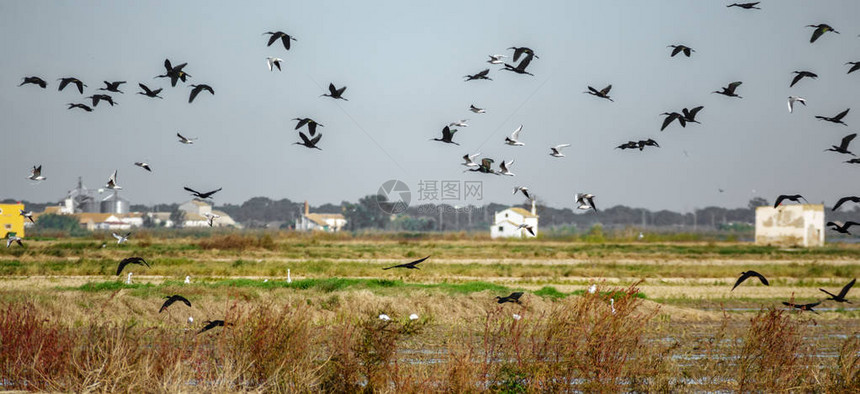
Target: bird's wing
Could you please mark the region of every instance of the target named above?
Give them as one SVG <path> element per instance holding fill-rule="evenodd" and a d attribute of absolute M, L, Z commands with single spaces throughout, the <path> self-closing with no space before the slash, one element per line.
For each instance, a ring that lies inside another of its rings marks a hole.
<path fill-rule="evenodd" d="M 141 83 L 139 83 L 139 87 L 144 90 L 147 95 L 152 94 L 152 91 L 145 85 Z"/>
<path fill-rule="evenodd" d="M 787 105 L 790 113 L 794 112 L 793 111 L 793 102 L 795 101 L 797 101 L 790 98 L 789 98 L 787 102 Z"/>
<path fill-rule="evenodd" d="M 337 95 L 340 96 L 344 93 L 347 88 L 348 87 L 344 86 L 339 89 L 336 90 Z"/>
<path fill-rule="evenodd" d="M 514 140 L 518 140 L 519 136 L 519 134 L 521 131 L 523 127 L 523 125 L 521 125 L 513 131 L 511 135 L 511 138 Z"/>
<path fill-rule="evenodd" d="M 270 57 L 268 57 L 267 60 L 267 65 L 269 70 L 272 71 L 273 69 L 273 59 Z"/>
<path fill-rule="evenodd" d="M 300 132 L 299 135 L 305 145 L 312 145 L 312 144 L 310 140 L 304 133 Z"/>
<path fill-rule="evenodd" d="M 554 150 L 559 150 L 563 148 L 571 146 L 570 144 L 562 144 L 555 146 Z"/>
<path fill-rule="evenodd" d="M 311 144 L 315 146 L 320 140 L 322 136 L 322 134 L 318 134 L 313 138 L 311 140 Z"/>
<path fill-rule="evenodd" d="M 588 90 L 594 94 L 599 94 L 599 91 L 592 87 L 591 86 L 587 86 Z"/>
<path fill-rule="evenodd" d="M 506 298 L 511 298 L 515 300 L 517 300 L 525 293 L 521 292 L 513 292 Z"/>
<path fill-rule="evenodd" d="M 845 297 L 850 289 L 852 288 L 856 281 L 856 278 L 851 280 L 847 285 L 843 287 L 839 294 L 839 298 L 845 298 Z"/>
<path fill-rule="evenodd" d="M 675 56 L 684 49 L 684 47 L 679 45 L 674 47 L 672 52 L 671 53 L 670 57 L 674 57 Z"/>
<path fill-rule="evenodd" d="M 428 259 L 430 257 L 429 255 L 425 257 L 418 260 L 416 260 L 406 264 L 404 265 L 414 266 Z"/>
<path fill-rule="evenodd" d="M 199 85 L 195 87 L 191 91 L 188 102 L 190 103 L 193 102 L 194 99 L 199 93 L 202 89 L 203 88 Z"/>
<path fill-rule="evenodd" d="M 218 188 L 218 189 L 210 191 L 210 192 L 205 193 L 205 195 L 210 196 L 222 190 L 224 188 Z"/>
<path fill-rule="evenodd" d="M 819 27 L 814 31 L 810 39 L 810 43 L 814 43 L 825 31 L 824 29 Z"/>
<path fill-rule="evenodd" d="M 663 131 L 671 122 L 677 118 L 677 116 L 671 115 L 670 115 L 666 117 L 663 122 L 660 130 Z"/>
<path fill-rule="evenodd" d="M 793 79 L 790 85 L 791 88 L 805 76 L 801 73 L 798 73 Z"/>
<path fill-rule="evenodd" d="M 115 233 L 112 233 L 112 235 L 115 239 L 119 240 L 123 237 Z"/>
<path fill-rule="evenodd" d="M 687 117 L 691 119 L 694 119 L 697 113 L 703 109 L 703 106 L 699 106 L 690 110 Z"/>
<path fill-rule="evenodd" d="M 188 300 L 184 297 L 177 295 L 175 296 L 177 300 L 181 301 L 186 304 L 186 305 L 190 307 L 192 306 L 189 300 Z"/>
<path fill-rule="evenodd" d="M 757 272 L 753 271 L 749 271 L 752 275 L 753 276 L 757 277 L 764 285 L 769 286 L 769 283 L 767 279 L 761 274 Z"/>
<path fill-rule="evenodd" d="M 70 81 L 69 79 L 61 79 L 58 90 L 62 90 L 67 86 Z"/>
<path fill-rule="evenodd" d="M 160 313 L 167 309 L 174 301 L 175 303 L 175 299 L 172 295 L 171 297 L 168 297 L 163 304 L 160 309 L 159 312 Z"/>
<path fill-rule="evenodd" d="M 591 207 L 596 211 L 598 211 L 595 204 L 594 205 L 593 197 L 589 197 L 585 199 Z"/>
<path fill-rule="evenodd" d="M 188 187 L 184 187 L 184 191 L 185 190 L 193 194 L 199 194 L 199 192 L 195 190 Z"/>
<path fill-rule="evenodd" d="M 774 204 L 774 208 L 775 208 L 780 205 L 783 200 L 788 196 L 784 195 L 781 195 L 779 196 L 778 196 Z"/>
<path fill-rule="evenodd" d="M 846 116 L 850 109 L 851 108 L 849 108 L 832 118 L 834 121 L 838 121 L 842 119 L 845 115 Z"/>
<path fill-rule="evenodd" d="M 610 84 L 602 90 L 599 92 L 602 93 L 603 95 L 607 95 L 610 91 L 612 89 L 612 85 Z"/>
<path fill-rule="evenodd" d="M 312 119 L 309 118 L 302 118 L 304 119 L 300 119 L 295 128 L 295 130 L 297 130 L 306 124 Z"/>
<path fill-rule="evenodd" d="M 736 282 L 732 288 L 732 291 L 748 278 L 752 275 L 751 274 L 750 272 L 745 272 L 738 278 Z"/>
<path fill-rule="evenodd" d="M 523 71 L 526 69 L 532 60 L 533 56 L 532 55 L 528 55 L 517 65 L 516 69 Z"/>
<path fill-rule="evenodd" d="M 840 147 L 844 148 L 842 149 L 847 149 L 847 148 L 850 143 L 857 135 L 856 133 L 845 136 L 842 140 Z"/>
<path fill-rule="evenodd" d="M 851 200 L 855 197 L 850 196 L 848 197 L 844 197 L 839 199 L 835 205 L 833 206 L 832 211 L 836 211 L 841 205 L 847 201 Z"/>
<path fill-rule="evenodd" d="M 330 95 L 335 96 L 337 95 L 337 90 L 333 83 L 330 83 L 328 87 L 328 89 L 330 93 Z"/>
<path fill-rule="evenodd" d="M 860 224 L 860 223 L 852 221 L 846 221 L 842 226 L 842 228 L 846 230 L 853 225 L 857 225 Z"/>
<path fill-rule="evenodd" d="M 289 50 L 291 45 L 290 41 L 291 37 L 289 35 L 285 34 L 284 33 L 281 37 L 281 40 L 286 50 Z"/>
<path fill-rule="evenodd" d="M 743 83 L 741 81 L 737 81 L 729 84 L 728 87 L 729 92 L 734 93 L 735 89 Z"/>
<path fill-rule="evenodd" d="M 116 275 L 120 275 L 125 266 L 129 263 L 129 259 L 123 259 L 118 265 Z"/>
<path fill-rule="evenodd" d="M 268 46 L 270 46 L 279 38 L 277 34 L 272 34 L 269 39 L 267 45 Z"/>

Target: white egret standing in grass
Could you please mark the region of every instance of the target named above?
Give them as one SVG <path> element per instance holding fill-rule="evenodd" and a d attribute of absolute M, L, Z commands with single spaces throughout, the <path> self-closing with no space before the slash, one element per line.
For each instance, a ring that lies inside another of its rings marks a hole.
<path fill-rule="evenodd" d="M 410 321 L 411 320 L 415 320 L 419 319 L 419 316 L 416 314 L 414 313 L 409 316 Z"/>
<path fill-rule="evenodd" d="M 610 298 L 610 301 L 611 313 L 614 314 L 616 313 L 616 311 L 614 307 L 614 298 Z"/>
<path fill-rule="evenodd" d="M 595 293 L 597 288 L 596 284 L 592 284 L 588 289 L 588 291 L 590 294 L 594 294 Z"/>
<path fill-rule="evenodd" d="M 287 276 L 287 280 L 286 278 L 287 283 L 292 283 L 292 280 L 290 274 L 290 269 L 288 269 Z"/>
<path fill-rule="evenodd" d="M 131 272 L 129 272 L 127 278 L 126 284 L 131 284 L 132 282 L 132 277 L 133 273 Z"/>
<path fill-rule="evenodd" d="M 190 276 L 186 276 L 185 279 L 184 283 L 186 284 L 190 284 L 191 283 L 190 278 Z"/>

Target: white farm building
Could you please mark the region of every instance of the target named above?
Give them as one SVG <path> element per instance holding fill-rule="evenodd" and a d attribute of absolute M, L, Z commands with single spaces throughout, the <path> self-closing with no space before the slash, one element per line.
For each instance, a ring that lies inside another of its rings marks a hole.
<path fill-rule="evenodd" d="M 776 208 L 769 206 L 756 207 L 755 244 L 760 245 L 789 246 L 800 246 L 804 247 L 823 246 L 825 241 L 824 220 L 824 206 L 819 204 L 798 204 L 794 205 L 783 205 Z"/>
<path fill-rule="evenodd" d="M 532 203 L 532 208 L 531 212 L 525 209 L 518 207 L 512 207 L 495 213 L 494 222 L 491 226 L 491 238 L 508 238 L 512 237 L 523 238 L 532 238 L 537 236 L 538 232 L 538 217 L 534 203 Z M 526 228 L 518 228 L 522 224 L 527 224 L 532 226 L 533 236 Z"/>

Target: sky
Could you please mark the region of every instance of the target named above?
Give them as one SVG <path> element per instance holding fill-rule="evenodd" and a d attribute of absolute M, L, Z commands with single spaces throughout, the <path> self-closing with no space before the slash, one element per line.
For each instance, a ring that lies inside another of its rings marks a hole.
<path fill-rule="evenodd" d="M 543 203 L 557 208 L 574 207 L 574 193 L 592 192 L 599 207 L 621 205 L 686 212 L 707 206 L 744 207 L 754 195 L 773 201 L 777 195 L 800 193 L 813 202 L 827 202 L 859 192 L 860 165 L 845 164 L 846 156 L 823 151 L 860 127 L 860 71 L 846 76 L 848 61 L 860 61 L 860 1 L 761 1 L 761 11 L 725 7 L 725 1 L 438 1 L 430 2 L 372 1 L 166 2 L 2 1 L 0 10 L 0 197 L 41 202 L 61 200 L 81 175 L 88 188 L 101 188 L 115 169 L 125 198 L 136 204 L 176 203 L 190 199 L 183 185 L 202 191 L 222 187 L 214 202 L 237 204 L 255 196 L 335 204 L 373 194 L 388 180 L 401 180 L 412 190 L 414 202 L 482 205 L 488 202 L 519 204 L 523 198 L 511 194 L 513 186 L 524 185 Z M 512 55 L 511 46 L 528 46 L 539 56 L 527 69 L 535 76 L 513 74 L 485 62 L 490 54 Z M 463 172 L 462 155 L 477 152 L 496 161 L 513 160 L 512 177 Z M 102 103 L 91 113 L 66 109 L 66 103 L 84 103 L 105 81 L 126 80 L 113 108 Z M 295 117 L 310 117 L 322 124 L 321 151 L 296 145 Z M 660 130 L 663 113 L 703 105 L 697 124 Z M 460 200 L 419 199 L 422 186 L 444 181 L 460 185 Z M 188 82 L 172 87 L 161 75 L 165 57 L 174 64 L 187 63 Z M 454 135 L 459 146 L 432 141 L 446 124 L 462 119 L 469 122 Z M 268 31 L 281 30 L 297 38 L 288 52 L 278 43 L 267 48 Z M 613 149 L 626 141 L 653 138 L 662 147 L 637 151 Z M 88 85 L 83 96 L 71 87 L 57 91 L 59 77 L 76 76 Z M 827 33 L 812 45 L 809 24 L 828 23 L 842 34 Z M 200 94 L 191 105 L 187 101 L 191 83 L 211 84 L 216 95 Z M 739 99 L 709 93 L 733 81 L 742 81 Z M 164 88 L 162 100 L 137 95 L 137 82 Z M 844 120 L 850 127 L 815 120 L 814 115 L 831 116 L 855 106 Z M 330 82 L 347 88 L 344 101 L 321 97 Z M 820 76 L 788 88 L 794 70 L 810 70 Z M 613 102 L 582 93 L 590 85 L 599 90 L 610 83 Z M 694 47 L 694 56 L 669 58 L 671 43 Z M 522 123 L 522 147 L 505 146 L 503 139 Z M 482 198 L 463 196 L 465 180 L 481 182 Z M 805 97 L 808 105 L 788 113 L 785 100 L 790 94 Z M 25 76 L 40 76 L 50 84 L 43 90 L 33 85 L 17 86 Z M 464 81 L 462 76 L 490 68 L 491 81 Z M 46 181 L 38 183 L 26 179 L 33 165 L 42 165 Z M 267 70 L 266 56 L 282 57 L 283 72 Z M 549 146 L 570 143 L 563 158 L 549 157 Z M 175 133 L 199 139 L 192 146 L 178 143 Z M 151 163 L 152 174 L 134 166 L 135 160 Z M 470 103 L 486 109 L 486 115 L 468 112 Z"/>

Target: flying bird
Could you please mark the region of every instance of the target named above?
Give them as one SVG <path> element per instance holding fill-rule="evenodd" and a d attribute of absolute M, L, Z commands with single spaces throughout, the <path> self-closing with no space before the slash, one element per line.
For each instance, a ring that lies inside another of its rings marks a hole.
<path fill-rule="evenodd" d="M 281 65 L 282 59 L 275 57 L 267 57 L 267 65 L 270 71 L 274 71 L 273 70 L 275 66 L 280 71 L 282 71 Z"/>
<path fill-rule="evenodd" d="M 24 217 L 30 220 L 32 222 L 30 223 L 35 223 L 34 218 L 33 220 L 33 215 L 32 211 L 28 211 L 21 209 L 19 209 L 19 215 Z"/>
<path fill-rule="evenodd" d="M 105 87 L 97 89 L 116 93 L 120 93 L 122 94 L 123 92 L 119 90 L 119 86 L 126 83 L 126 81 L 116 81 L 112 82 L 104 81 Z"/>
<path fill-rule="evenodd" d="M 76 78 L 72 77 L 68 77 L 64 78 L 57 79 L 61 81 L 59 85 L 58 91 L 62 91 L 69 83 L 74 84 L 78 89 L 81 94 L 83 94 L 83 88 L 87 86 L 80 80 Z"/>
<path fill-rule="evenodd" d="M 737 280 L 735 284 L 730 291 L 732 291 L 742 283 L 746 280 L 751 277 L 755 277 L 759 279 L 764 286 L 769 286 L 768 280 L 761 274 L 755 271 L 751 270 L 747 271 L 741 273 L 741 275 Z"/>
<path fill-rule="evenodd" d="M 175 87 L 178 80 L 185 82 L 187 77 L 191 77 L 191 75 L 184 72 L 183 69 L 188 63 L 183 63 L 176 66 L 172 66 L 170 60 L 165 58 L 164 64 L 165 70 L 166 68 L 166 73 L 161 75 L 156 76 L 155 78 L 170 78 L 172 87 Z"/>
<path fill-rule="evenodd" d="M 442 131 L 442 138 L 433 138 L 432 140 L 441 142 L 454 144 L 459 146 L 459 143 L 453 142 L 453 138 L 454 134 L 459 130 L 455 129 L 452 129 L 448 126 L 445 126 Z"/>
<path fill-rule="evenodd" d="M 588 90 L 588 91 L 583 92 L 597 97 L 606 99 L 612 102 L 614 102 L 614 101 L 608 94 L 612 87 L 611 83 L 603 89 L 599 91 L 594 88 L 590 86 L 587 86 Z"/>
<path fill-rule="evenodd" d="M 507 49 L 514 50 L 513 62 L 515 62 L 524 54 L 527 56 L 524 58 L 529 58 L 533 57 L 535 58 L 539 58 L 534 52 L 533 50 L 527 47 L 510 47 Z"/>
<path fill-rule="evenodd" d="M 842 288 L 839 294 L 835 295 L 823 289 L 818 289 L 831 297 L 826 299 L 841 303 L 852 303 L 845 298 L 845 297 L 850 289 L 852 288 L 856 281 L 856 278 L 855 278 Z"/>
<path fill-rule="evenodd" d="M 347 101 L 348 101 L 346 98 L 342 97 L 342 95 L 346 89 L 348 87 L 344 86 L 339 89 L 337 89 L 333 83 L 330 83 L 328 87 L 329 92 L 330 93 L 321 95 L 320 97 L 325 96 L 330 97 L 334 99 L 341 99 Z"/>
<path fill-rule="evenodd" d="M 222 188 L 218 188 L 218 189 L 207 192 L 202 193 L 190 188 L 186 186 L 184 189 L 185 190 L 189 192 L 195 197 L 201 199 L 206 199 L 211 198 L 211 196 L 218 192 L 222 190 Z"/>
<path fill-rule="evenodd" d="M 496 54 L 498 55 L 487 55 L 489 56 L 489 60 L 487 60 L 488 63 L 493 64 L 501 64 L 505 63 L 500 59 L 508 57 L 504 55 L 500 55 Z"/>
<path fill-rule="evenodd" d="M 639 144 L 635 141 L 629 141 L 618 146 L 614 149 L 619 149 L 623 150 L 630 149 L 634 149 L 639 148 Z"/>
<path fill-rule="evenodd" d="M 832 32 L 837 34 L 841 34 L 840 33 L 827 24 L 820 24 L 816 25 L 808 25 L 805 27 L 811 27 L 815 28 L 815 29 L 810 39 L 810 43 L 813 43 L 826 32 Z"/>
<path fill-rule="evenodd" d="M 411 262 L 383 268 L 383 270 L 386 270 L 394 268 L 418 269 L 420 268 L 416 265 L 428 259 L 431 256 L 428 256 Z"/>
<path fill-rule="evenodd" d="M 31 173 L 28 177 L 28 179 L 38 181 L 42 181 L 46 180 L 46 177 L 42 176 L 41 173 L 42 169 L 42 165 L 37 165 L 39 166 L 33 166 Z"/>
<path fill-rule="evenodd" d="M 761 2 L 752 2 L 750 3 L 735 3 L 725 6 L 728 7 L 738 7 L 744 9 L 762 9 L 758 7 L 755 6 Z"/>
<path fill-rule="evenodd" d="M 791 73 L 796 74 L 792 80 L 791 84 L 790 82 L 790 87 L 792 87 L 802 79 L 806 77 L 807 78 L 816 79 L 818 78 L 817 74 L 807 71 L 794 71 Z"/>
<path fill-rule="evenodd" d="M 641 152 L 644 148 L 646 146 L 660 147 L 658 143 L 654 140 L 649 138 L 648 140 L 639 140 L 636 144 Z"/>
<path fill-rule="evenodd" d="M 485 70 L 479 72 L 475 74 L 469 75 L 464 76 L 465 80 L 465 81 L 478 80 L 493 80 L 487 76 L 490 70 L 489 69 L 485 69 Z"/>
<path fill-rule="evenodd" d="M 554 147 L 550 147 L 551 151 L 550 156 L 561 158 L 559 157 L 565 157 L 565 156 L 562 152 L 561 154 L 561 149 L 571 146 L 570 144 L 561 144 Z"/>
<path fill-rule="evenodd" d="M 463 156 L 464 163 L 461 164 L 465 166 L 468 167 L 477 167 L 480 165 L 476 163 L 473 160 L 480 155 L 480 152 L 471 155 L 467 154 Z"/>
<path fill-rule="evenodd" d="M 22 83 L 18 85 L 19 87 L 24 85 L 27 84 L 34 84 L 39 86 L 44 89 L 47 85 L 47 82 L 42 79 L 42 78 L 35 76 L 31 76 L 29 77 L 24 77 Z"/>
<path fill-rule="evenodd" d="M 232 326 L 232 323 L 225 323 L 224 320 L 206 320 L 208 321 L 204 321 L 205 325 L 197 334 L 199 334 L 207 331 L 216 327 Z"/>
<path fill-rule="evenodd" d="M 848 108 L 842 112 L 832 117 L 820 116 L 815 116 L 816 119 L 823 120 L 847 126 L 842 120 L 847 114 L 849 112 L 850 108 Z"/>
<path fill-rule="evenodd" d="M 122 260 L 118 265 L 116 275 L 120 275 L 123 269 L 129 264 L 135 264 L 152 268 L 143 258 L 139 257 L 130 257 Z"/>
<path fill-rule="evenodd" d="M 576 193 L 574 197 L 576 202 L 580 205 L 576 208 L 583 210 L 592 209 L 596 212 L 599 212 L 595 205 L 593 199 L 597 196 L 587 193 Z"/>
<path fill-rule="evenodd" d="M 87 112 L 92 112 L 92 108 L 84 104 L 80 103 L 67 103 L 68 107 L 67 109 L 79 108 Z"/>
<path fill-rule="evenodd" d="M 527 199 L 532 200 L 532 198 L 529 194 L 528 192 L 528 188 L 524 186 L 515 186 L 512 194 L 516 194 L 517 192 L 521 192 Z"/>
<path fill-rule="evenodd" d="M 91 99 L 93 104 L 93 107 L 96 107 L 100 101 L 104 101 L 108 103 L 112 106 L 116 104 L 113 100 L 111 96 L 104 94 L 94 94 L 94 95 L 86 97 Z"/>
<path fill-rule="evenodd" d="M 297 41 L 295 38 L 281 31 L 277 31 L 273 32 L 270 31 L 262 34 L 269 34 L 270 36 L 268 41 L 267 46 L 270 46 L 279 39 L 283 42 L 282 43 L 286 50 L 290 50 L 290 41 Z"/>
<path fill-rule="evenodd" d="M 524 223 L 522 224 L 520 224 L 517 229 L 525 229 L 533 236 L 535 236 L 534 229 L 535 228 L 531 225 Z"/>
<path fill-rule="evenodd" d="M 796 195 L 779 195 L 776 200 L 774 206 L 774 208 L 776 208 L 781 204 L 783 200 L 787 200 L 799 203 L 801 199 L 806 202 L 808 203 L 808 201 L 802 196 L 798 194 L 794 194 Z"/>
<path fill-rule="evenodd" d="M 855 158 L 845 161 L 845 163 L 854 164 L 860 164 L 860 158 Z"/>
<path fill-rule="evenodd" d="M 293 130 L 297 130 L 306 125 L 311 136 L 314 136 L 316 133 L 316 126 L 324 127 L 325 126 L 317 122 L 310 118 L 294 118 L 293 120 L 299 121 Z"/>
<path fill-rule="evenodd" d="M 153 90 L 148 87 L 142 83 L 139 83 L 139 86 L 143 91 L 136 93 L 139 94 L 144 95 L 148 97 L 155 98 L 160 98 L 164 98 L 158 95 L 164 89 L 162 88 L 161 88 Z"/>
<path fill-rule="evenodd" d="M 860 203 L 860 197 L 854 196 L 846 196 L 848 197 L 843 197 L 839 199 L 835 205 L 833 206 L 832 211 L 835 211 L 842 205 L 846 202 L 850 201 L 856 203 Z"/>
<path fill-rule="evenodd" d="M 183 144 L 193 144 L 196 139 L 197 141 L 197 138 L 187 138 L 177 132 L 177 134 L 176 134 L 179 139 L 179 142 Z"/>
<path fill-rule="evenodd" d="M 479 113 L 479 114 L 487 112 L 485 110 L 485 109 L 474 106 L 475 105 L 470 105 L 470 109 L 469 110 L 474 113 Z"/>
<path fill-rule="evenodd" d="M 505 144 L 513 146 L 524 146 L 525 144 L 519 141 L 519 134 L 521 131 L 524 125 L 520 125 L 519 127 L 514 130 L 510 136 L 505 138 Z"/>
<path fill-rule="evenodd" d="M 687 108 L 683 108 L 682 111 L 683 117 L 684 115 L 684 120 L 688 123 L 701 123 L 694 119 L 699 111 L 700 112 L 703 108 L 703 106 L 699 106 L 693 108 L 689 110 Z"/>
<path fill-rule="evenodd" d="M 682 52 L 686 57 L 690 57 L 691 56 L 691 52 L 696 52 L 695 50 L 687 46 L 678 44 L 680 45 L 672 45 L 666 46 L 674 49 L 671 53 L 670 57 L 673 57 Z"/>
<path fill-rule="evenodd" d="M 206 84 L 192 84 L 188 86 L 193 88 L 190 94 L 188 102 L 192 103 L 193 101 L 201 91 L 207 91 L 214 96 L 214 89 L 210 86 Z"/>
<path fill-rule="evenodd" d="M 824 151 L 831 151 L 843 154 L 849 154 L 853 156 L 857 156 L 848 150 L 848 146 L 851 142 L 858 134 L 854 133 L 844 137 L 841 141 L 839 146 L 834 145 L 830 148 Z"/>
<path fill-rule="evenodd" d="M 512 165 L 515 161 L 513 160 L 507 162 L 503 160 L 502 160 L 499 165 L 500 169 L 499 175 L 515 176 L 515 174 L 511 172 L 510 171 L 508 167 Z"/>
<path fill-rule="evenodd" d="M 789 96 L 788 99 L 787 103 L 789 111 L 791 114 L 793 111 L 793 107 L 795 102 L 798 102 L 805 106 L 806 106 L 806 101 L 804 98 L 797 96 Z"/>
<path fill-rule="evenodd" d="M 9 248 L 13 243 L 17 243 L 19 246 L 23 247 L 23 243 L 21 238 L 15 235 L 9 234 L 7 232 L 7 248 Z"/>
<path fill-rule="evenodd" d="M 293 143 L 295 144 L 302 145 L 306 147 L 311 149 L 316 148 L 314 149 L 323 150 L 317 146 L 317 145 L 323 135 L 320 133 L 316 135 L 316 136 L 312 138 L 307 138 L 309 137 L 300 131 L 299 135 L 302 141 Z"/>
<path fill-rule="evenodd" d="M 727 87 L 721 87 L 722 91 L 714 91 L 711 93 L 715 93 L 727 96 L 728 97 L 732 97 L 743 98 L 735 93 L 736 88 L 742 84 L 742 82 L 740 81 L 730 83 Z"/>
<path fill-rule="evenodd" d="M 123 235 L 113 232 L 112 235 L 116 240 L 117 238 L 117 244 L 121 244 L 125 242 L 127 242 L 128 239 L 131 235 L 131 233 L 129 232 Z"/>
<path fill-rule="evenodd" d="M 663 131 L 667 127 L 674 121 L 677 120 L 682 127 L 686 127 L 686 120 L 685 116 L 677 112 L 665 112 L 660 115 L 666 116 L 663 122 L 660 130 Z"/>
<path fill-rule="evenodd" d="M 786 306 L 796 308 L 800 310 L 806 311 L 810 311 L 815 313 L 818 314 L 818 312 L 813 309 L 814 307 L 818 306 L 821 302 L 820 300 L 819 302 L 804 304 L 798 304 L 786 302 L 781 302 Z"/>
<path fill-rule="evenodd" d="M 832 226 L 831 230 L 844 234 L 851 235 L 851 233 L 847 230 L 853 225 L 858 225 L 859 223 L 852 221 L 848 221 L 844 223 L 830 221 L 826 223 L 826 226 Z"/>
<path fill-rule="evenodd" d="M 189 300 L 184 297 L 180 295 L 172 295 L 170 296 L 165 296 L 166 299 L 159 311 L 160 313 L 167 309 L 169 306 L 178 301 L 180 301 L 187 305 L 188 307 L 192 306 Z"/>
<path fill-rule="evenodd" d="M 467 123 L 468 119 L 460 119 L 462 120 L 457 120 L 459 121 L 449 123 L 448 127 L 466 127 L 470 126 Z"/>
<path fill-rule="evenodd" d="M 854 65 L 849 69 L 850 70 L 846 73 L 849 74 L 860 69 L 860 61 L 856 62 L 848 62 L 844 64 L 849 65 Z"/>
<path fill-rule="evenodd" d="M 106 188 L 116 190 L 120 190 L 123 188 L 117 184 L 117 170 L 115 170 L 110 177 L 106 185 Z"/>
<path fill-rule="evenodd" d="M 526 56 L 516 67 L 506 63 L 505 62 L 503 70 L 511 71 L 520 74 L 525 74 L 529 75 L 534 76 L 532 73 L 525 71 L 528 66 L 532 60 L 533 56 Z"/>
<path fill-rule="evenodd" d="M 480 165 L 476 168 L 467 169 L 466 171 L 477 172 L 500 175 L 494 171 L 491 167 L 495 160 L 488 158 L 483 158 Z"/>
<path fill-rule="evenodd" d="M 135 162 L 134 164 L 137 166 L 142 168 L 150 172 L 152 171 L 150 166 L 148 163 L 142 162 Z"/>
<path fill-rule="evenodd" d="M 496 296 L 497 303 L 502 304 L 508 302 L 520 304 L 520 298 L 522 297 L 523 293 L 524 292 L 514 292 L 509 295 L 504 297 Z"/>
<path fill-rule="evenodd" d="M 219 218 L 222 216 L 209 212 L 205 212 L 204 211 L 203 216 L 207 218 L 207 222 L 209 226 L 209 227 L 213 227 L 214 223 L 214 220 Z"/>

